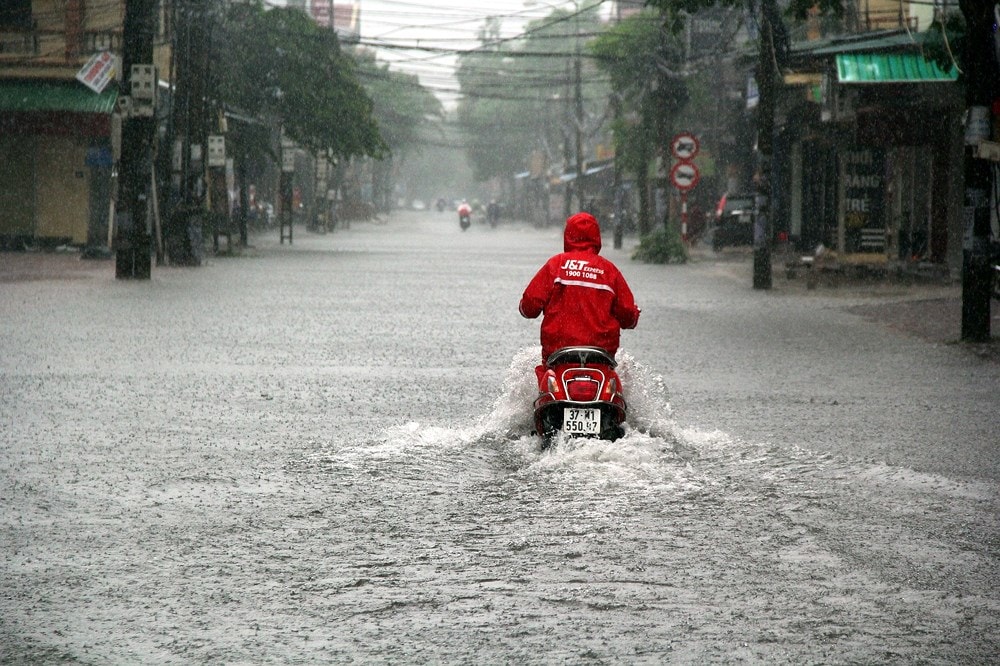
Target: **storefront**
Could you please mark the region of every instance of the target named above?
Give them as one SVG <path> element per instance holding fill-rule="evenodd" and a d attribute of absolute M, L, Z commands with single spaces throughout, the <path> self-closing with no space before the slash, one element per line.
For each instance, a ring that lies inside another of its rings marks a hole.
<path fill-rule="evenodd" d="M 99 241 L 106 233 L 109 216 L 111 167 L 110 133 L 111 115 L 118 94 L 112 89 L 98 95 L 77 82 L 60 82 L 9 80 L 0 82 L 0 153 L 5 157 L 0 163 L 0 237 L 5 245 L 16 246 L 28 243 L 87 245 Z"/>
<path fill-rule="evenodd" d="M 788 117 L 797 114 L 795 122 L 787 123 L 789 171 L 784 181 L 789 190 L 787 215 L 790 234 L 801 251 L 810 252 L 820 245 L 837 254 L 839 262 L 860 264 L 927 263 L 958 266 L 961 243 L 959 216 L 961 172 L 959 122 L 963 107 L 956 69 L 945 71 L 915 52 L 880 51 L 884 48 L 899 49 L 899 38 L 816 48 L 798 55 L 799 74 L 786 89 L 785 104 Z"/>

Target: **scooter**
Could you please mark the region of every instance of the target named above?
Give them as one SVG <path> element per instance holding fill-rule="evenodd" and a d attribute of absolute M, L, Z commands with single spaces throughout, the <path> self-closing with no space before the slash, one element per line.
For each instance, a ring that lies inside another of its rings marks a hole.
<path fill-rule="evenodd" d="M 546 369 L 539 382 L 539 395 L 534 402 L 534 416 L 535 430 L 543 439 L 542 449 L 548 448 L 559 431 L 575 437 L 592 437 L 613 441 L 623 436 L 627 407 L 622 391 L 621 381 L 616 371 L 617 361 L 606 350 L 596 347 L 579 346 L 560 349 L 550 355 L 546 363 Z"/>
<path fill-rule="evenodd" d="M 464 203 L 459 206 L 458 210 L 460 226 L 463 231 L 469 228 L 471 224 L 471 219 L 472 211 L 471 207 Z"/>

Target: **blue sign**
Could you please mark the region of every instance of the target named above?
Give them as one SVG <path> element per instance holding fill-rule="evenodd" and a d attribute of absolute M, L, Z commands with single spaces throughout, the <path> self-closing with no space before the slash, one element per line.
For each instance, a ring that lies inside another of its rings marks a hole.
<path fill-rule="evenodd" d="M 110 168 L 113 164 L 113 158 L 110 146 L 90 146 L 87 150 L 85 158 L 85 165 L 93 168 L 101 167 Z"/>

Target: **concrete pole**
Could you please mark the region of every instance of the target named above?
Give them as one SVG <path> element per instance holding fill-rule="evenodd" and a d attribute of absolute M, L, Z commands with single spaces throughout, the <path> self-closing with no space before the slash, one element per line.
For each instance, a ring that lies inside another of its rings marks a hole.
<path fill-rule="evenodd" d="M 132 115 L 126 111 L 122 126 L 122 152 L 119 164 L 119 186 L 116 247 L 116 279 L 149 279 L 151 275 L 151 236 L 147 227 L 150 193 L 149 189 L 156 118 Z M 124 79 L 122 95 L 128 97 L 132 92 L 132 64 L 153 64 L 154 12 L 156 0 L 126 0 L 123 27 L 123 42 L 122 55 Z"/>

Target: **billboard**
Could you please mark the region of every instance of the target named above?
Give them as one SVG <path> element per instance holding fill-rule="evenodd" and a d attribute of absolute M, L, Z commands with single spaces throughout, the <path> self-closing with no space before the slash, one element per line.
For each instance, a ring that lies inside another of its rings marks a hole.
<path fill-rule="evenodd" d="M 360 2 L 333 2 L 333 0 L 309 0 L 308 10 L 309 14 L 317 24 L 323 27 L 331 27 L 336 30 L 339 38 L 346 41 L 350 40 L 357 41 L 360 36 Z"/>

